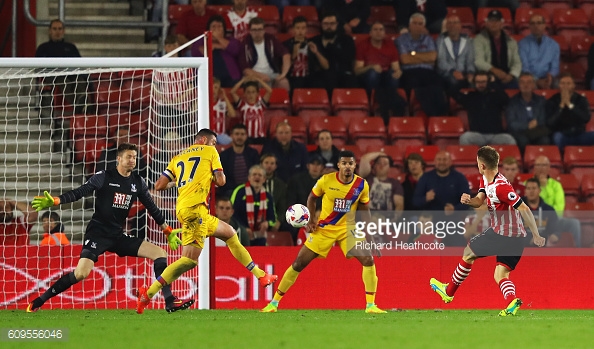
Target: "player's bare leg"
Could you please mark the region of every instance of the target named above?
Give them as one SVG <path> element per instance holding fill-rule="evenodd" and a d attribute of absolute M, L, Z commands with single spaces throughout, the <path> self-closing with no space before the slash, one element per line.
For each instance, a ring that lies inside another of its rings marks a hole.
<path fill-rule="evenodd" d="M 285 294 L 295 282 L 300 272 L 304 270 L 309 264 L 313 260 L 318 257 L 318 254 L 304 245 L 300 250 L 295 260 L 289 268 L 285 272 L 283 276 L 276 292 L 274 295 L 273 299 L 265 308 L 261 309 L 261 312 L 276 312 L 280 301 Z"/>
<path fill-rule="evenodd" d="M 220 239 L 226 243 L 230 251 L 235 258 L 255 276 L 256 276 L 262 286 L 266 287 L 274 283 L 278 278 L 278 276 L 269 274 L 266 273 L 262 270 L 254 263 L 250 254 L 240 242 L 237 236 L 237 234 L 233 227 L 220 220 L 213 236 Z"/>
<path fill-rule="evenodd" d="M 511 272 L 506 266 L 502 265 L 497 265 L 495 269 L 494 276 L 495 281 L 499 286 L 505 300 L 510 302 L 506 308 L 499 313 L 499 316 L 512 316 L 516 314 L 522 304 L 522 300 L 516 296 L 515 284 L 509 279 L 510 273 Z"/>
<path fill-rule="evenodd" d="M 147 241 L 143 241 L 137 253 L 138 257 L 153 259 L 153 264 L 155 276 L 158 279 L 167 267 L 167 255 L 166 251 L 152 243 Z M 163 285 L 162 290 L 163 296 L 165 300 L 167 312 L 174 312 L 180 310 L 184 310 L 190 307 L 195 302 L 193 299 L 185 300 L 179 299 L 172 294 L 170 284 Z M 138 292 L 142 293 L 143 289 Z"/>
<path fill-rule="evenodd" d="M 65 274 L 59 279 L 39 297 L 38 297 L 28 304 L 26 312 L 35 312 L 49 299 L 65 291 L 75 284 L 85 279 L 91 272 L 94 266 L 94 262 L 90 257 L 96 259 L 96 256 L 87 250 L 83 250 L 75 270 L 69 273 Z M 84 255 L 90 258 L 84 258 L 83 255 Z"/>
<path fill-rule="evenodd" d="M 452 276 L 451 283 L 443 283 L 434 278 L 430 278 L 430 286 L 442 299 L 446 303 L 453 301 L 454 295 L 457 289 L 468 276 L 474 261 L 478 258 L 470 248 L 469 246 L 466 246 L 464 250 L 463 256 Z"/>

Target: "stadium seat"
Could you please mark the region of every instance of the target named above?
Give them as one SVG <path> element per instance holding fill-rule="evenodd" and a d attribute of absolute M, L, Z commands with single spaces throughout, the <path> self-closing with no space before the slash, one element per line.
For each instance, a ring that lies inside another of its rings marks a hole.
<path fill-rule="evenodd" d="M 593 110 L 594 112 L 594 91 L 588 90 L 584 90 L 582 91 L 578 91 L 578 93 L 579 93 L 587 99 L 589 103 L 591 113 Z"/>
<path fill-rule="evenodd" d="M 230 5 L 206 5 L 206 9 L 217 14 L 223 16 L 225 19 L 227 15 L 227 14 L 232 8 L 232 6 Z"/>
<path fill-rule="evenodd" d="M 250 6 L 258 13 L 258 17 L 262 18 L 264 21 L 265 30 L 267 33 L 275 35 L 276 33 L 280 31 L 281 27 L 280 16 L 277 6 L 267 5 L 261 6 Z"/>
<path fill-rule="evenodd" d="M 559 46 L 560 47 L 560 51 L 561 59 L 568 58 L 570 57 L 570 41 L 567 40 L 564 36 L 558 35 L 551 35 L 551 38 L 555 40 Z"/>
<path fill-rule="evenodd" d="M 320 27 L 318 14 L 315 6 L 285 6 L 283 9 L 283 15 L 282 17 L 284 29 L 288 32 L 292 28 L 292 24 L 295 17 L 302 16 L 306 18 L 307 22 L 308 34 L 316 35 L 320 33 Z"/>
<path fill-rule="evenodd" d="M 168 14 L 169 22 L 172 24 L 177 24 L 177 23 L 181 18 L 185 12 L 192 10 L 192 6 L 190 5 L 179 5 L 175 4 L 173 5 L 169 5 L 168 10 Z M 158 9 L 153 9 L 156 10 L 160 10 Z"/>
<path fill-rule="evenodd" d="M 332 108 L 334 115 L 341 117 L 348 124 L 350 118 L 360 116 L 364 117 L 369 115 L 369 100 L 366 92 L 364 89 L 356 88 L 351 89 L 341 88 L 335 88 L 332 93 Z"/>
<path fill-rule="evenodd" d="M 586 124 L 585 129 L 586 127 L 586 132 L 594 132 L 594 118 L 591 118 L 589 122 Z"/>
<path fill-rule="evenodd" d="M 519 93 L 519 89 L 506 89 L 504 90 L 510 99 L 512 97 Z"/>
<path fill-rule="evenodd" d="M 561 155 L 559 149 L 556 145 L 529 145 L 525 148 L 523 161 L 525 169 L 529 172 L 533 172 L 534 162 L 536 158 L 542 155 L 548 157 L 551 167 L 551 171 L 550 175 L 555 176 L 563 172 L 563 164 L 561 159 Z"/>
<path fill-rule="evenodd" d="M 107 120 L 106 116 L 102 115 L 98 116 L 94 115 L 80 115 L 76 114 L 78 115 L 73 115 L 70 119 L 70 125 L 71 139 L 86 138 L 92 139 L 97 138 L 102 138 L 107 137 L 108 133 Z"/>
<path fill-rule="evenodd" d="M 361 42 L 368 39 L 369 38 L 369 34 L 351 34 L 352 39 L 354 40 L 355 46 L 360 42 Z"/>
<path fill-rule="evenodd" d="M 391 117 L 389 121 L 388 130 L 389 138 L 392 144 L 396 144 L 401 146 L 414 145 L 424 145 L 426 142 L 426 129 L 422 118 L 414 117 Z"/>
<path fill-rule="evenodd" d="M 565 72 L 570 73 L 574 80 L 576 86 L 576 90 L 582 90 L 586 87 L 585 82 L 586 67 L 585 67 L 579 62 L 561 62 L 560 69 L 561 73 Z"/>
<path fill-rule="evenodd" d="M 479 9 L 478 7 L 476 20 L 477 28 L 479 31 L 484 28 L 487 17 L 489 12 L 493 10 L 497 10 L 501 12 L 504 22 L 503 29 L 509 34 L 513 33 L 513 23 L 511 13 L 508 8 L 496 7 L 498 8 L 492 7 L 483 7 Z"/>
<path fill-rule="evenodd" d="M 98 110 L 103 111 L 109 111 L 114 112 L 123 109 L 129 110 L 132 99 L 130 89 L 123 89 L 121 85 L 123 81 L 119 80 L 112 81 L 104 80 L 95 82 L 96 90 L 96 102 Z"/>
<path fill-rule="evenodd" d="M 263 146 L 262 144 L 250 144 L 249 146 L 254 149 L 259 153 L 257 154 L 261 154 Z"/>
<path fill-rule="evenodd" d="M 318 133 L 323 130 L 327 130 L 331 132 L 333 140 L 333 144 L 337 147 L 344 146 L 347 142 L 347 127 L 340 118 L 333 116 L 328 117 L 317 117 L 310 119 L 309 126 L 309 140 L 313 143 L 317 138 Z"/>
<path fill-rule="evenodd" d="M 476 31 L 476 23 L 472 9 L 473 8 L 467 7 L 447 7 L 447 16 L 457 15 L 460 20 L 462 27 L 462 32 L 472 36 Z"/>
<path fill-rule="evenodd" d="M 73 144 L 74 150 L 74 159 L 75 163 L 84 162 L 85 166 L 85 172 L 88 174 L 95 173 L 95 166 L 100 157 L 102 151 L 108 147 L 108 142 L 106 138 L 81 138 L 74 140 Z"/>
<path fill-rule="evenodd" d="M 564 154 L 563 161 L 566 171 L 575 175 L 579 180 L 586 174 L 593 173 L 594 165 L 594 146 L 566 146 L 564 149 Z"/>
<path fill-rule="evenodd" d="M 344 145 L 336 148 L 342 151 L 344 150 L 348 150 L 353 152 L 357 161 L 359 161 L 364 154 L 361 148 L 357 145 Z"/>
<path fill-rule="evenodd" d="M 269 134 L 271 138 L 275 136 L 277 123 L 278 124 L 282 122 L 287 122 L 291 127 L 292 134 L 292 138 L 307 145 L 307 128 L 305 123 L 301 117 L 295 116 L 291 116 L 285 117 L 277 116 L 270 119 Z"/>
<path fill-rule="evenodd" d="M 407 146 L 405 152 L 405 157 L 408 157 L 409 154 L 414 153 L 421 155 L 421 156 L 429 166 L 429 164 L 433 164 L 436 155 L 439 151 L 439 147 L 432 145 L 423 145 L 419 146 Z"/>
<path fill-rule="evenodd" d="M 572 37 L 570 44 L 570 55 L 572 59 L 577 60 L 583 58 L 587 58 L 588 52 L 593 41 L 594 37 L 588 35 L 584 36 L 578 36 Z"/>
<path fill-rule="evenodd" d="M 126 80 L 122 82 L 122 90 L 129 90 L 131 98 L 131 111 L 134 112 L 140 111 L 144 109 L 149 108 L 150 104 L 151 94 L 151 83 L 150 79 L 144 80 L 136 79 L 138 80 Z"/>
<path fill-rule="evenodd" d="M 273 232 L 270 231 L 266 232 L 266 245 L 269 246 L 293 246 L 293 240 L 292 236 L 289 232 L 283 231 Z"/>
<path fill-rule="evenodd" d="M 327 92 L 326 90 L 321 88 L 303 89 L 298 88 L 293 90 L 292 103 L 293 113 L 302 117 L 310 120 L 317 117 L 327 116 L 331 114 L 331 108 Z"/>
<path fill-rule="evenodd" d="M 534 93 L 543 97 L 548 100 L 549 99 L 554 95 L 558 93 L 560 91 L 558 90 L 551 89 L 547 90 L 535 90 Z"/>
<path fill-rule="evenodd" d="M 589 34 L 589 22 L 588 17 L 583 9 L 556 9 L 553 11 L 552 22 L 556 35 L 564 36 L 568 42 L 571 42 L 571 38 L 575 36 L 584 36 Z"/>
<path fill-rule="evenodd" d="M 594 195 L 594 173 L 590 172 L 592 173 L 584 174 L 582 177 L 580 182 L 581 192 L 583 196 L 586 200 L 590 200 Z"/>
<path fill-rule="evenodd" d="M 502 162 L 506 157 L 511 156 L 515 158 L 521 171 L 523 167 L 523 163 L 521 154 L 519 148 L 515 145 L 494 145 L 493 147 L 497 150 L 500 155 L 500 167 L 502 163 Z"/>
<path fill-rule="evenodd" d="M 118 113 L 116 114 L 111 114 L 107 116 L 108 120 L 109 134 L 114 135 L 117 128 L 122 127 L 128 129 L 130 136 L 142 135 L 142 136 L 146 137 L 148 132 L 148 122 L 147 115 L 124 113 Z"/>
<path fill-rule="evenodd" d="M 371 25 L 375 22 L 379 22 L 383 24 L 385 29 L 386 33 L 396 33 L 398 27 L 396 21 L 396 14 L 393 6 L 371 6 L 371 10 L 370 15 L 367 20 L 367 23 Z"/>
<path fill-rule="evenodd" d="M 571 218 L 575 218 L 580 220 L 582 227 L 586 224 L 590 224 L 594 223 L 594 202 L 589 201 L 587 202 L 574 202 L 566 203 L 564 214 L 564 217 Z M 584 187 L 584 183 L 582 181 L 582 191 Z"/>
<path fill-rule="evenodd" d="M 464 174 L 470 174 L 470 175 L 478 173 L 477 167 L 476 156 L 479 147 L 475 145 L 449 145 L 444 149 L 451 155 L 452 163 L 456 170 L 460 171 Z"/>
<path fill-rule="evenodd" d="M 566 202 L 575 202 L 579 201 L 580 195 L 580 182 L 576 176 L 570 172 L 566 174 L 558 174 L 555 179 L 560 182 L 563 187 Z"/>
<path fill-rule="evenodd" d="M 566 10 L 571 9 L 573 4 L 573 0 L 538 0 L 540 7 L 550 12 L 551 13 L 557 10 Z"/>
<path fill-rule="evenodd" d="M 478 170 L 476 173 L 472 174 L 469 173 L 465 174 L 465 176 L 468 182 L 470 191 L 471 191 L 471 195 L 477 195 L 480 184 L 480 180 L 482 179 L 482 175 L 478 173 Z"/>
<path fill-rule="evenodd" d="M 393 162 L 393 167 L 397 168 L 402 172 L 404 168 L 404 153 L 405 149 L 397 145 L 385 145 L 381 146 L 371 145 L 365 149 L 365 153 L 378 152 L 383 152 L 391 158 Z"/>
<path fill-rule="evenodd" d="M 430 117 L 427 130 L 430 143 L 438 146 L 442 149 L 449 145 L 455 145 L 459 144 L 459 137 L 465 131 L 461 120 L 455 116 L 447 116 L 445 117 Z"/>
<path fill-rule="evenodd" d="M 382 146 L 386 144 L 386 128 L 383 119 L 379 117 L 365 117 L 363 118 L 353 118 L 349 125 L 348 132 L 350 140 L 361 148 L 364 149 L 370 146 Z"/>
<path fill-rule="evenodd" d="M 538 8 L 518 8 L 515 13 L 514 24 L 516 33 L 521 35 L 525 35 L 530 34 L 529 25 L 530 19 L 533 15 L 537 14 L 543 16 L 545 20 L 547 27 L 550 31 L 551 25 L 550 13 L 546 9 Z"/>

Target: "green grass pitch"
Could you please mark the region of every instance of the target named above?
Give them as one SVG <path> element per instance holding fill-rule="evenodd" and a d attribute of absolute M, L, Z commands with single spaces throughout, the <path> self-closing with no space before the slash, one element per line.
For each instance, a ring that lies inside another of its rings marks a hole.
<path fill-rule="evenodd" d="M 128 349 L 135 348 L 151 349 L 156 348 L 299 348 L 303 349 L 330 348 L 457 348 L 594 348 L 593 326 L 594 311 L 568 310 L 539 310 L 521 309 L 516 317 L 498 317 L 495 310 L 394 311 L 381 315 L 369 315 L 361 311 L 301 310 L 281 310 L 277 313 L 263 315 L 256 310 L 189 310 L 168 314 L 162 310 L 148 310 L 142 315 L 135 314 L 134 310 L 43 310 L 29 315 L 21 310 L 0 310 L 0 328 L 43 328 L 54 327 L 69 328 L 69 338 L 68 342 L 0 342 L 0 348 L 86 348 Z"/>

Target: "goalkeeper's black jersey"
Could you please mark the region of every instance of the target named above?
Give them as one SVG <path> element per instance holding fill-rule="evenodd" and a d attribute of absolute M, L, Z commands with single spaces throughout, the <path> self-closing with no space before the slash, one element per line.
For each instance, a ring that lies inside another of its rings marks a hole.
<path fill-rule="evenodd" d="M 146 208 L 155 221 L 160 225 L 165 223 L 164 216 L 152 199 L 145 182 L 137 173 L 133 172 L 127 177 L 120 175 L 117 169 L 109 169 L 105 171 L 100 171 L 95 174 L 84 184 L 78 188 L 63 194 L 59 197 L 61 204 L 73 202 L 95 191 L 95 211 L 92 217 L 92 221 L 107 229 L 101 229 L 111 235 L 115 235 L 123 233 L 123 229 L 131 207 L 138 199 Z"/>

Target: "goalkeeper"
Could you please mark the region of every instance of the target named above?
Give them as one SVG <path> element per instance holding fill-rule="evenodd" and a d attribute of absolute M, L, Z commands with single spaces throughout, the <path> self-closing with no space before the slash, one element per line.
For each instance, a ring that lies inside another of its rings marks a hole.
<path fill-rule="evenodd" d="M 167 268 L 167 254 L 162 248 L 140 238 L 125 235 L 123 227 L 132 205 L 138 199 L 147 209 L 155 221 L 160 225 L 167 237 L 171 250 L 177 249 L 181 242 L 177 235 L 165 221 L 163 214 L 153 201 L 149 193 L 147 185 L 139 175 L 133 171 L 136 165 L 138 149 L 136 145 L 128 143 L 123 143 L 118 146 L 117 163 L 116 168 L 98 172 L 79 188 L 67 192 L 57 197 L 52 197 L 46 190 L 43 197 L 35 197 L 31 206 L 38 211 L 54 206 L 73 202 L 96 191 L 95 211 L 85 233 L 83 246 L 78 264 L 74 271 L 64 275 L 50 287 L 47 291 L 28 305 L 26 312 L 35 312 L 49 299 L 65 291 L 89 275 L 100 255 L 107 251 L 117 253 L 119 257 L 130 256 L 148 258 L 154 261 L 154 271 L 157 278 Z M 168 286 L 163 288 L 163 296 L 166 302 L 166 312 L 172 312 L 189 308 L 195 300 L 181 300 L 172 295 L 171 288 Z"/>

